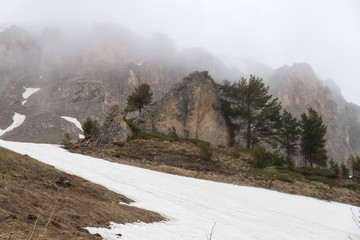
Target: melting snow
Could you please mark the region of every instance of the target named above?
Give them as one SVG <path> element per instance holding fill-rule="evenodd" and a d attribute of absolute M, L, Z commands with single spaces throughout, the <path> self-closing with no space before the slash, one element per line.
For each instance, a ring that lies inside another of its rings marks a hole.
<path fill-rule="evenodd" d="M 26 99 L 28 98 L 33 94 L 40 90 L 40 88 L 28 88 L 22 87 L 26 90 L 25 91 L 23 94 L 23 98 Z"/>
<path fill-rule="evenodd" d="M 144 60 L 142 60 L 136 64 L 139 66 L 142 66 L 144 62 Z"/>
<path fill-rule="evenodd" d="M 26 117 L 24 116 L 26 115 L 22 115 L 15 112 L 14 116 L 13 117 L 13 122 L 9 127 L 4 130 L 0 129 L 0 136 L 1 136 L 10 131 L 19 126 L 24 122 Z"/>
<path fill-rule="evenodd" d="M 209 233 L 215 221 L 216 225 L 212 240 L 256 239 L 271 240 L 294 239 L 299 240 L 318 239 L 331 240 L 348 239 L 348 235 L 354 239 L 360 239 L 360 232 L 352 219 L 350 209 L 355 207 L 344 204 L 323 201 L 312 198 L 286 194 L 268 190 L 214 182 L 172 175 L 115 163 L 87 156 L 70 153 L 58 146 L 46 144 L 16 143 L 0 140 L 0 145 L 22 154 L 26 154 L 43 162 L 54 166 L 63 171 L 74 174 L 104 186 L 111 190 L 125 195 L 136 201 L 132 206 L 152 210 L 160 213 L 170 220 L 168 221 L 150 224 L 141 223 L 129 224 L 122 224 L 110 223 L 111 228 L 86 228 L 93 233 L 99 233 L 105 239 L 120 239 L 115 235 L 121 233 L 124 240 L 137 239 L 170 239 L 174 240 L 187 239 L 206 239 L 206 233 Z"/>
<path fill-rule="evenodd" d="M 76 125 L 76 127 L 82 131 L 83 131 L 81 124 L 76 118 L 65 116 L 61 116 L 61 118 L 65 119 L 67 121 L 72 123 Z"/>

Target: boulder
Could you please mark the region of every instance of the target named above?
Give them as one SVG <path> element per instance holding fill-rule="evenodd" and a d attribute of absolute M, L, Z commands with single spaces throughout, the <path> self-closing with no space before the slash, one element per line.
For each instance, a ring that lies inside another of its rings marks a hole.
<path fill-rule="evenodd" d="M 110 114 L 106 119 L 103 125 L 101 126 L 98 134 L 92 142 L 93 147 L 94 146 L 114 144 L 121 142 L 125 142 L 126 141 L 128 136 L 132 136 L 133 132 L 132 131 L 126 122 L 124 121 L 123 116 L 118 106 L 113 106 Z"/>
<path fill-rule="evenodd" d="M 170 90 L 165 93 L 155 105 L 145 110 L 135 122 L 138 127 L 145 131 L 161 133 L 167 135 L 171 135 L 175 132 L 178 137 L 185 138 L 194 138 L 210 142 L 213 145 L 218 145 L 229 146 L 229 132 L 224 118 L 221 111 L 221 106 L 216 85 L 213 79 L 209 76 L 207 71 L 203 72 L 194 72 L 186 77 L 180 82 L 174 85 Z"/>

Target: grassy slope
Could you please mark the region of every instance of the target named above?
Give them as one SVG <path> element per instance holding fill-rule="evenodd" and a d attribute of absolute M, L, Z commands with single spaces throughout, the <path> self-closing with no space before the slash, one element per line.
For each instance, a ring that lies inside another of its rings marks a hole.
<path fill-rule="evenodd" d="M 289 171 L 284 167 L 270 167 L 263 169 L 252 168 L 249 163 L 252 159 L 251 153 L 244 151 L 240 151 L 234 148 L 210 147 L 209 149 L 212 153 L 211 160 L 205 160 L 201 159 L 201 149 L 197 143 L 192 141 L 169 141 L 162 139 L 136 139 L 124 144 L 111 146 L 106 148 L 91 148 L 82 143 L 75 144 L 70 150 L 76 152 L 106 159 L 112 161 L 146 168 L 158 171 L 185 176 L 256 187 L 266 188 L 288 193 L 301 195 L 356 205 L 360 205 L 359 196 L 356 192 L 340 186 L 351 183 L 351 180 L 326 179 L 322 178 L 318 179 L 313 176 L 306 176 L 298 172 Z M 329 180 L 329 185 L 325 180 Z"/>
<path fill-rule="evenodd" d="M 100 237 L 89 234 L 83 227 L 91 226 L 96 227 L 107 227 L 110 221 L 121 223 L 141 221 L 148 222 L 164 220 L 159 214 L 136 208 L 118 204 L 120 202 L 128 203 L 132 201 L 121 195 L 117 194 L 102 187 L 75 176 L 69 175 L 50 166 L 39 162 L 29 157 L 15 153 L 6 149 L 0 148 L 0 239 L 9 239 L 11 233 L 11 239 L 26 239 L 34 228 L 32 239 L 50 239 L 100 239 Z M 64 187 L 56 182 L 61 178 L 68 180 L 71 187 Z"/>

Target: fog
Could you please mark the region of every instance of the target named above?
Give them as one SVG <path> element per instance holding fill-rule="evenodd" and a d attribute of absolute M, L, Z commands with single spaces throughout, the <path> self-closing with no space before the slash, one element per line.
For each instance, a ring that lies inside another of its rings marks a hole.
<path fill-rule="evenodd" d="M 95 23 L 107 23 L 112 22 L 122 25 L 142 37 L 149 37 L 155 32 L 161 32 L 166 34 L 168 38 L 173 40 L 177 49 L 201 47 L 224 59 L 244 58 L 253 59 L 274 68 L 280 67 L 284 65 L 291 65 L 295 62 L 306 62 L 310 64 L 321 79 L 334 79 L 341 88 L 343 94 L 347 100 L 360 105 L 360 98 L 358 92 L 360 85 L 360 1 L 354 0 L 319 0 L 315 1 L 307 0 L 231 0 L 185 0 L 177 1 L 155 0 L 101 0 L 97 1 L 87 0 L 0 0 L 0 29 L 1 23 L 40 28 L 48 26 L 73 27 L 81 28 L 91 26 Z"/>

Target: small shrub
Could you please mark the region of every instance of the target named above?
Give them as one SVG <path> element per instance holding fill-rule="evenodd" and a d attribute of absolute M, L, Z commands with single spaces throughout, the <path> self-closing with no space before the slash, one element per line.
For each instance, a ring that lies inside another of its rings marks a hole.
<path fill-rule="evenodd" d="M 196 139 L 189 139 L 187 140 L 197 145 L 200 149 L 200 156 L 199 154 L 200 159 L 206 161 L 210 161 L 212 157 L 212 153 L 210 149 L 210 143 L 202 140 Z"/>
<path fill-rule="evenodd" d="M 177 135 L 175 127 L 172 126 L 169 130 L 169 137 L 174 141 L 178 141 L 179 139 L 178 135 Z"/>
<path fill-rule="evenodd" d="M 187 153 L 187 150 L 184 148 L 180 148 L 179 151 L 183 154 Z"/>
<path fill-rule="evenodd" d="M 90 137 L 92 132 L 92 128 L 94 127 L 94 122 L 89 116 L 84 123 L 82 125 L 83 131 L 86 138 L 89 138 Z"/>
<path fill-rule="evenodd" d="M 332 159 L 330 159 L 329 163 L 330 167 L 329 165 L 329 171 L 332 172 L 337 178 L 340 174 L 340 168 L 337 162 L 336 164 Z"/>
<path fill-rule="evenodd" d="M 272 157 L 270 153 L 266 151 L 265 147 L 261 146 L 260 144 L 256 144 L 254 148 L 252 149 L 251 153 L 254 159 L 253 162 L 253 167 L 258 168 L 264 168 L 270 165 L 271 163 Z"/>
<path fill-rule="evenodd" d="M 118 157 L 122 156 L 127 157 L 139 159 L 143 158 L 142 157 L 136 154 L 130 152 L 124 151 L 119 151 L 114 154 L 113 155 L 113 156 Z"/>
<path fill-rule="evenodd" d="M 360 186 L 359 185 L 354 183 L 352 183 L 344 185 L 345 188 L 352 190 L 356 192 L 359 192 L 360 190 Z"/>
<path fill-rule="evenodd" d="M 285 162 L 284 158 L 281 154 L 279 150 L 276 150 L 275 152 L 271 154 L 272 153 L 270 153 L 272 157 L 272 164 L 276 166 L 283 166 L 281 165 L 285 164 Z"/>
<path fill-rule="evenodd" d="M 125 142 L 113 142 L 113 145 L 121 147 L 125 146 Z"/>
<path fill-rule="evenodd" d="M 293 169 L 294 171 L 295 164 L 293 160 L 292 160 L 290 156 L 287 156 L 285 159 L 285 161 L 288 167 L 288 169 L 292 171 Z"/>
<path fill-rule="evenodd" d="M 63 137 L 61 144 L 64 148 L 67 148 L 71 146 L 72 145 L 71 141 L 72 139 L 69 133 L 66 132 L 64 135 L 64 139 Z"/>
<path fill-rule="evenodd" d="M 310 167 L 302 167 L 294 169 L 294 171 L 299 173 L 306 177 L 318 176 L 328 178 L 336 178 L 336 176 L 331 172 L 327 169 L 323 169 Z"/>
<path fill-rule="evenodd" d="M 340 169 L 341 167 L 341 174 L 342 172 L 341 176 L 344 178 L 349 178 L 350 174 L 350 170 L 346 165 L 345 163 L 341 163 Z"/>
<path fill-rule="evenodd" d="M 277 180 L 290 183 L 294 183 L 294 180 L 289 177 L 285 175 L 277 175 L 276 178 Z"/>
<path fill-rule="evenodd" d="M 228 154 L 232 157 L 237 159 L 240 158 L 240 153 L 237 151 L 232 151 L 234 152 L 231 152 Z"/>
<path fill-rule="evenodd" d="M 127 138 L 127 141 L 131 141 L 137 139 L 143 139 L 147 140 L 152 139 L 157 139 L 161 141 L 168 141 L 173 142 L 173 139 L 169 137 L 167 137 L 161 134 L 156 133 L 152 133 L 144 132 L 140 130 L 139 131 L 135 133 L 131 136 Z"/>

